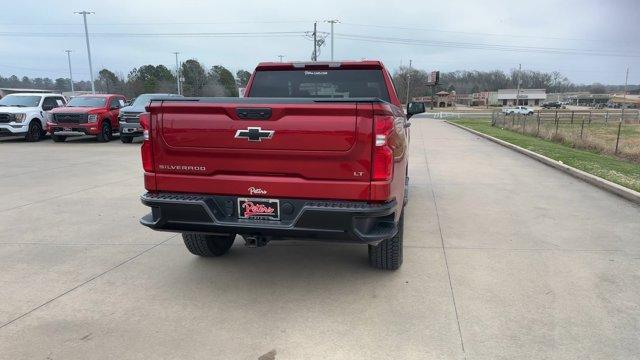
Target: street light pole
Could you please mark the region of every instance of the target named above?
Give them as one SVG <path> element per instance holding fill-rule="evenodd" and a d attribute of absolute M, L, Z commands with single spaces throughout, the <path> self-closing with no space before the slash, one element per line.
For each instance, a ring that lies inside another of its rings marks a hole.
<path fill-rule="evenodd" d="M 339 22 L 340 21 L 336 19 L 332 19 L 330 20 L 326 20 L 326 22 L 331 24 L 331 59 L 333 62 L 334 58 L 334 24 Z"/>
<path fill-rule="evenodd" d="M 69 73 L 72 96 L 75 96 L 74 86 L 72 74 L 72 70 L 70 58 L 70 52 L 71 54 L 72 50 L 65 50 L 66 54 L 67 52 L 68 59 Z"/>
<path fill-rule="evenodd" d="M 276 57 L 278 57 L 280 62 L 283 62 L 284 55 L 279 55 Z"/>
<path fill-rule="evenodd" d="M 78 12 L 74 12 L 75 14 L 79 14 L 83 15 L 86 43 L 88 56 L 91 83 L 92 93 L 95 94 L 94 73 L 93 75 L 92 65 L 92 61 L 90 47 L 88 32 L 87 21 L 86 16 L 89 14 L 94 14 L 94 12 L 85 11 L 82 11 Z"/>
<path fill-rule="evenodd" d="M 180 75 L 180 71 L 178 57 L 179 52 L 173 52 L 174 56 L 175 54 L 176 68 L 176 78 L 177 84 L 176 82 L 177 88 L 177 94 L 180 95 L 181 95 Z"/>
<path fill-rule="evenodd" d="M 521 75 L 521 64 L 519 64 L 519 67 L 517 79 L 517 87 L 516 104 L 514 105 L 519 106 L 520 89 Z"/>

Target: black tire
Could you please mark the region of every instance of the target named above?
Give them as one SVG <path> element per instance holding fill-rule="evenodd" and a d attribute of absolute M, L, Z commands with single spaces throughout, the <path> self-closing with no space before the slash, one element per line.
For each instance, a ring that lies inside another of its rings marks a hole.
<path fill-rule="evenodd" d="M 192 254 L 204 257 L 214 257 L 223 255 L 228 252 L 235 240 L 235 234 L 221 235 L 212 235 L 193 233 L 183 233 L 182 236 L 185 244 L 187 248 Z"/>
<path fill-rule="evenodd" d="M 404 214 L 402 214 L 398 223 L 398 231 L 396 235 L 389 239 L 381 241 L 378 245 L 368 245 L 369 265 L 377 269 L 388 270 L 396 270 L 401 267 L 403 260 L 403 236 Z"/>
<path fill-rule="evenodd" d="M 54 142 L 64 142 L 66 140 L 67 136 L 62 135 L 58 135 L 52 134 L 51 137 Z"/>
<path fill-rule="evenodd" d="M 110 123 L 108 119 L 105 119 L 102 124 L 100 133 L 97 136 L 97 141 L 100 142 L 109 142 L 111 139 L 112 131 Z"/>
<path fill-rule="evenodd" d="M 121 135 L 120 138 L 121 142 L 124 143 L 132 143 L 133 139 L 133 136 L 127 136 Z"/>
<path fill-rule="evenodd" d="M 25 138 L 27 142 L 35 142 L 39 141 L 42 137 L 43 131 L 42 126 L 39 120 L 37 119 L 33 119 L 29 125 L 27 134 Z"/>

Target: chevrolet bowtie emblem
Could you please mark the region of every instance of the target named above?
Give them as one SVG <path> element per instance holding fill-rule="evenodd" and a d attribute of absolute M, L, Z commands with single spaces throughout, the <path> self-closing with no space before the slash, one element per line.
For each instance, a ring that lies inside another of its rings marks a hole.
<path fill-rule="evenodd" d="M 237 130 L 236 135 L 235 133 L 235 138 L 245 138 L 251 141 L 256 141 L 260 142 L 264 139 L 271 139 L 276 131 L 270 130 L 262 130 L 261 127 L 249 127 L 245 130 Z"/>

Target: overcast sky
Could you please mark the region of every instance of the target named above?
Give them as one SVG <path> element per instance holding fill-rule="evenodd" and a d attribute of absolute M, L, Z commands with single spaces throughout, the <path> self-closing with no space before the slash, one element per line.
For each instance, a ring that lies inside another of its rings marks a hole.
<path fill-rule="evenodd" d="M 3 2 L 0 18 L 0 76 L 68 77 L 67 59 L 64 49 L 72 49 L 73 80 L 88 79 L 89 71 L 81 16 L 72 12 L 80 10 L 95 11 L 88 18 L 95 72 L 104 67 L 125 75 L 131 68 L 146 64 L 164 64 L 173 70 L 175 66 L 173 51 L 179 51 L 181 60 L 195 58 L 209 66 L 220 64 L 234 70 L 243 69 L 252 70 L 259 61 L 277 61 L 280 54 L 287 60 L 309 60 L 313 43 L 302 32 L 312 30 L 314 20 L 319 20 L 319 31 L 328 32 L 331 27 L 321 20 L 337 19 L 342 22 L 335 25 L 335 59 L 380 59 L 392 70 L 412 59 L 414 67 L 429 70 L 509 70 L 522 64 L 523 69 L 561 72 L 577 83 L 623 84 L 625 67 L 631 67 L 629 83 L 640 84 L 640 0 L 522 1 L 377 1 L 373 0 L 257 1 L 145 1 L 70 0 L 50 2 L 22 0 Z M 330 56 L 330 38 L 322 49 L 319 60 L 328 60 Z M 246 33 L 242 37 L 212 36 L 212 33 Z M 134 34 L 154 34 L 140 37 Z"/>

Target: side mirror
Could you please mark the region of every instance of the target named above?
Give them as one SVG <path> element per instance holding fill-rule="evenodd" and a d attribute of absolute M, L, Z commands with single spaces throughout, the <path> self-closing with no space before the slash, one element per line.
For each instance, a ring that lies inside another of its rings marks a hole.
<path fill-rule="evenodd" d="M 423 113 L 426 111 L 425 106 L 425 104 L 421 102 L 410 102 L 407 107 L 407 118 L 409 118 L 417 114 Z"/>
<path fill-rule="evenodd" d="M 49 111 L 53 109 L 54 107 L 53 105 L 49 104 L 45 105 L 42 106 L 43 111 Z"/>

